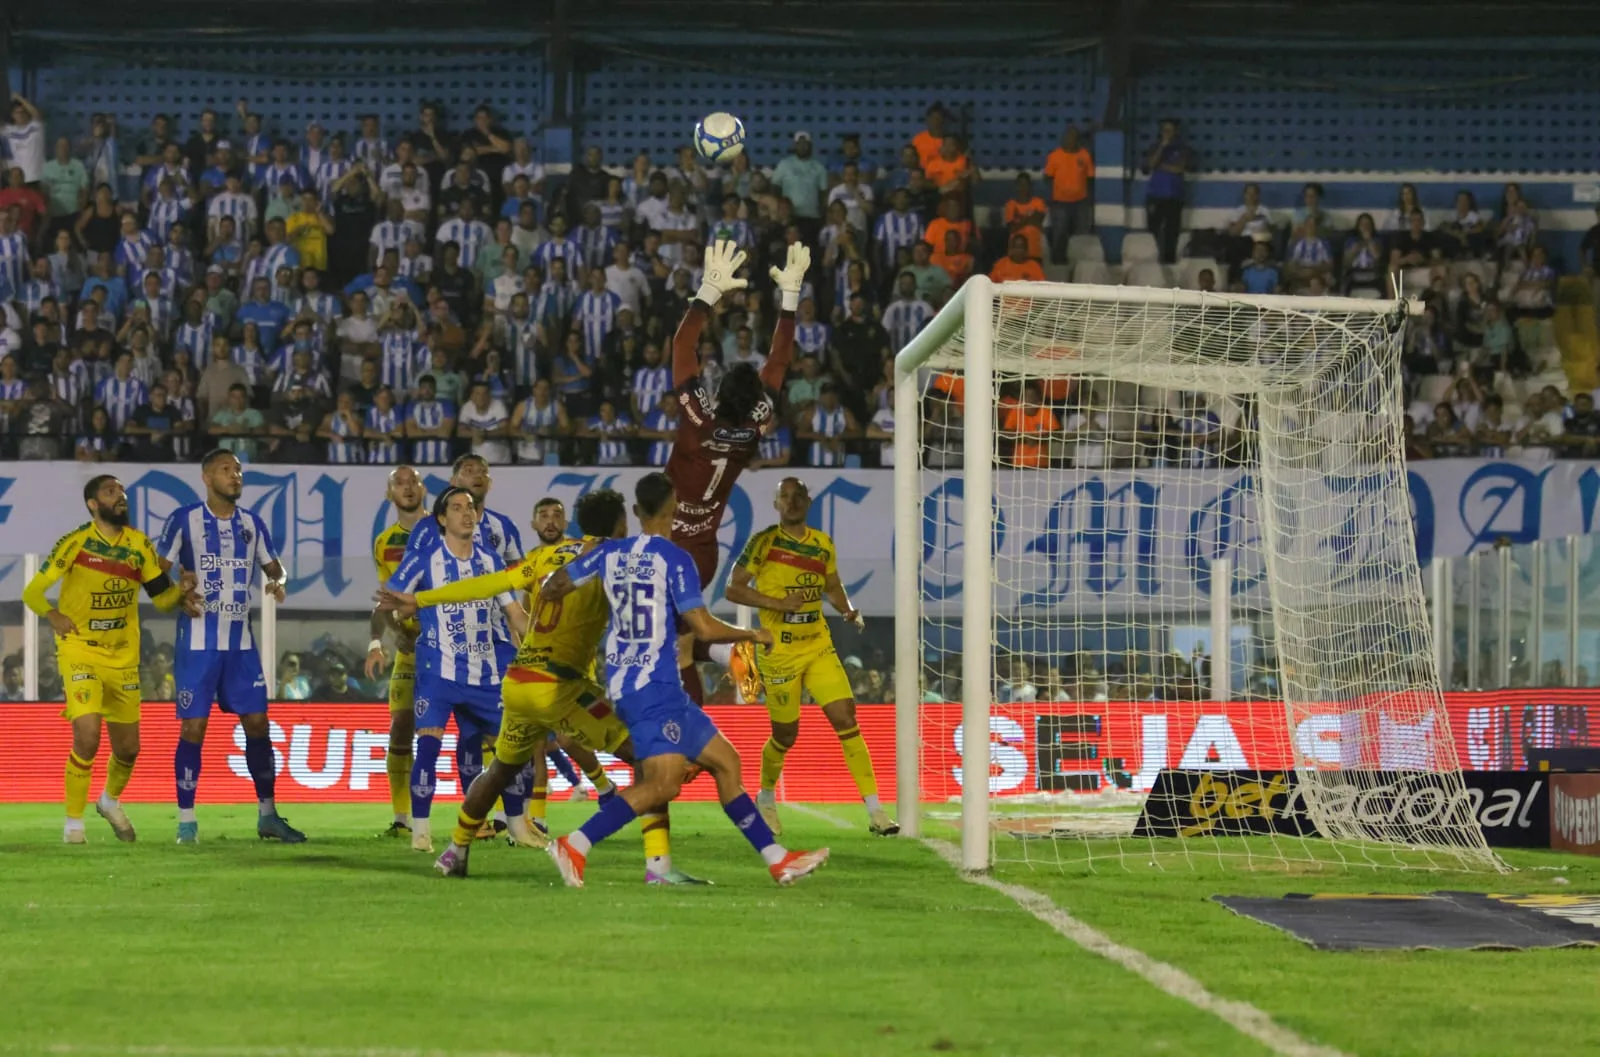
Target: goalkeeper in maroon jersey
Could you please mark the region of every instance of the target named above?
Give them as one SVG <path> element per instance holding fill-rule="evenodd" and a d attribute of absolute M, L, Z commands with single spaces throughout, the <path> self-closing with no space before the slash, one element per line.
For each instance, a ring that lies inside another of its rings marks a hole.
<path fill-rule="evenodd" d="M 747 257 L 733 241 L 720 241 L 708 248 L 704 260 L 704 279 L 673 338 L 673 383 L 681 409 L 675 442 L 664 471 L 674 484 L 679 501 L 672 529 L 672 540 L 689 553 L 708 592 L 718 567 L 717 534 L 733 487 L 741 473 L 757 455 L 762 432 L 777 412 L 777 393 L 781 391 L 793 353 L 796 309 L 810 261 L 810 248 L 798 243 L 789 246 L 785 267 L 769 271 L 780 293 L 780 309 L 766 364 L 759 372 L 751 365 L 739 364 L 730 369 L 712 394 L 699 370 L 698 347 L 701 332 L 719 300 L 727 293 L 745 288 L 748 280 L 735 276 Z M 763 690 L 749 643 L 733 647 L 695 647 L 698 655 L 729 665 L 744 699 L 756 700 Z M 704 689 L 692 663 L 680 671 L 687 691 L 696 704 L 704 704 Z"/>

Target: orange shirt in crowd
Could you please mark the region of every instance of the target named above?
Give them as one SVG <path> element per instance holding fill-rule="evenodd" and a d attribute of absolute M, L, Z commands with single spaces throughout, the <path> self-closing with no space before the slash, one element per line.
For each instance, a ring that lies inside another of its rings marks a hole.
<path fill-rule="evenodd" d="M 1036 196 L 1025 202 L 1020 202 L 1014 199 L 1007 201 L 1004 213 L 1004 219 L 1009 228 L 1016 221 L 1036 216 L 1042 221 L 1048 212 L 1042 199 Z M 1042 227 L 1026 225 L 1013 230 L 1015 234 L 1022 234 L 1028 241 L 1028 257 L 1041 260 L 1043 254 Z"/>
<path fill-rule="evenodd" d="M 957 404 L 964 404 L 964 379 L 962 375 L 950 372 L 940 372 L 934 376 L 931 385 L 934 392 L 942 394 L 950 402 Z"/>
<path fill-rule="evenodd" d="M 1009 256 L 997 261 L 990 273 L 990 278 L 997 283 L 1022 280 L 1044 281 L 1045 277 L 1039 262 L 1030 258 L 1020 262 L 1013 262 Z"/>
<path fill-rule="evenodd" d="M 970 170 L 970 162 L 966 155 L 959 155 L 955 160 L 948 160 L 936 153 L 932 158 L 923 160 L 924 173 L 930 183 L 942 191 L 946 190 L 946 185 L 960 178 Z"/>
<path fill-rule="evenodd" d="M 946 271 L 950 278 L 953 288 L 959 288 L 973 272 L 975 264 L 974 257 L 969 253 L 947 254 L 940 250 L 932 254 L 930 259 L 932 264 Z"/>
<path fill-rule="evenodd" d="M 926 172 L 930 160 L 938 158 L 943 138 L 932 134 L 929 130 L 923 129 L 913 138 L 912 143 L 917 152 L 921 164 Z"/>
<path fill-rule="evenodd" d="M 972 220 L 952 221 L 940 216 L 929 223 L 923 238 L 937 251 L 942 251 L 946 244 L 945 235 L 948 231 L 955 230 L 961 235 L 959 243 L 964 252 L 973 248 L 974 228 Z"/>
<path fill-rule="evenodd" d="M 1070 203 L 1082 201 L 1088 194 L 1088 183 L 1095 173 L 1093 158 L 1089 150 L 1081 147 L 1072 153 L 1059 146 L 1048 155 L 1044 171 L 1045 177 L 1051 180 L 1052 201 Z"/>
<path fill-rule="evenodd" d="M 1038 468 L 1048 464 L 1048 452 L 1044 440 L 1048 439 L 1047 435 L 1059 432 L 1060 424 L 1053 411 L 1046 407 L 1017 404 L 1005 412 L 1002 429 L 1015 439 L 1011 461 L 1012 466 Z"/>

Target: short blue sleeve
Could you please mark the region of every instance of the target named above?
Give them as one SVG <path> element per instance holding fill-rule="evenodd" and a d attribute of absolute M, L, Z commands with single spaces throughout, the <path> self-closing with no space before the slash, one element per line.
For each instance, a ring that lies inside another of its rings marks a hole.
<path fill-rule="evenodd" d="M 427 557 L 421 552 L 408 549 L 399 566 L 385 585 L 389 589 L 396 592 L 409 594 L 414 593 L 427 568 Z"/>
<path fill-rule="evenodd" d="M 581 585 L 595 578 L 602 570 L 605 555 L 614 547 L 608 542 L 602 542 L 563 567 L 575 585 Z"/>
<path fill-rule="evenodd" d="M 188 507 L 184 507 L 174 512 L 165 523 L 159 537 L 156 549 L 159 556 L 174 565 L 178 565 L 183 541 L 184 530 L 187 520 Z"/>
<path fill-rule="evenodd" d="M 266 566 L 279 561 L 279 555 L 269 529 L 264 520 L 251 511 L 250 516 L 255 527 L 257 537 L 253 555 L 259 567 L 264 570 Z"/>
<path fill-rule="evenodd" d="M 688 554 L 679 546 L 668 543 L 660 551 L 667 564 L 667 576 L 669 593 L 676 611 L 681 614 L 696 609 L 705 608 L 698 573 Z"/>
<path fill-rule="evenodd" d="M 501 520 L 505 535 L 505 543 L 504 550 L 501 556 L 507 566 L 520 562 L 525 555 L 520 537 L 520 533 L 515 523 L 509 518 L 502 516 Z"/>
<path fill-rule="evenodd" d="M 416 524 L 409 536 L 406 551 L 407 555 L 418 553 L 431 548 L 438 538 L 437 521 L 428 513 Z"/>

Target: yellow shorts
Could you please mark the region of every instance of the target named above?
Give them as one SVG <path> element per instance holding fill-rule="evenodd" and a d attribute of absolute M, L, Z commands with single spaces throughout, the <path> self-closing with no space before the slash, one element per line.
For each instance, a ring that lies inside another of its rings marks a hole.
<path fill-rule="evenodd" d="M 767 708 L 773 723 L 798 723 L 800 716 L 803 693 L 809 692 L 813 702 L 820 705 L 853 698 L 849 680 L 829 637 L 819 637 L 816 641 L 776 647 L 769 655 L 757 650 L 757 663 L 764 683 Z"/>
<path fill-rule="evenodd" d="M 604 690 L 588 679 L 558 679 L 548 676 L 520 679 L 509 675 L 502 685 L 503 720 L 495 744 L 495 758 L 509 766 L 520 767 L 541 751 L 551 733 L 563 734 L 592 751 L 614 754 L 628 739 L 627 729 L 604 696 Z"/>
<path fill-rule="evenodd" d="M 391 713 L 411 713 L 413 709 L 415 686 L 415 668 L 416 662 L 414 653 L 397 652 L 389 679 L 388 690 L 388 702 Z"/>
<path fill-rule="evenodd" d="M 123 667 L 100 662 L 81 655 L 70 655 L 58 649 L 58 665 L 65 691 L 66 704 L 61 714 L 70 721 L 85 715 L 99 714 L 108 722 L 134 724 L 140 721 L 141 703 L 140 675 L 138 667 Z"/>

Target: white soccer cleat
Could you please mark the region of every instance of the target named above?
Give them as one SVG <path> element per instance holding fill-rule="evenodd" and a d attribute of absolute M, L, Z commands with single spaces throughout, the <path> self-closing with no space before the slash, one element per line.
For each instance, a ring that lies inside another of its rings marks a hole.
<path fill-rule="evenodd" d="M 781 836 L 783 830 L 781 821 L 777 809 L 775 791 L 769 790 L 759 790 L 756 800 L 756 805 L 759 813 L 763 820 L 768 826 L 774 836 Z"/>
<path fill-rule="evenodd" d="M 813 872 L 827 861 L 830 853 L 828 848 L 822 848 L 812 851 L 791 851 L 778 863 L 771 866 L 769 871 L 774 880 L 781 886 L 788 886 Z"/>
<path fill-rule="evenodd" d="M 548 836 L 534 827 L 525 816 L 507 817 L 506 839 L 509 846 L 539 850 L 546 848 L 550 842 Z"/>
<path fill-rule="evenodd" d="M 426 819 L 414 819 L 412 824 L 411 847 L 414 851 L 431 853 L 434 849 L 431 837 L 430 821 Z"/>
<path fill-rule="evenodd" d="M 96 811 L 112 828 L 117 840 L 124 842 L 136 842 L 136 831 L 119 803 L 102 797 L 94 803 Z"/>
<path fill-rule="evenodd" d="M 874 835 L 881 836 L 893 836 L 899 833 L 898 823 L 889 816 L 887 812 L 881 809 L 869 811 L 869 832 Z"/>
<path fill-rule="evenodd" d="M 63 831 L 63 843 L 75 845 L 87 844 L 86 832 L 79 819 L 79 824 L 74 826 L 70 824 L 65 825 Z"/>

